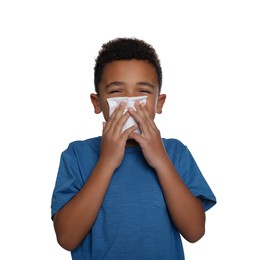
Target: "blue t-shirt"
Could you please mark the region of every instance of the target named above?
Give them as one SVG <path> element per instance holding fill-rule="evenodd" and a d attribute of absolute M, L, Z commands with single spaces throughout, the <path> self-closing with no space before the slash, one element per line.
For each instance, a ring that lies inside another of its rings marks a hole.
<path fill-rule="evenodd" d="M 77 260 L 99 259 L 124 260 L 161 260 L 174 259 L 178 260 L 185 259 L 180 234 L 172 222 L 168 213 L 164 197 L 155 172 L 146 162 L 139 146 L 126 148 L 124 158 L 120 166 L 114 173 L 96 220 L 91 230 L 82 242 L 72 253 L 72 259 Z M 62 153 L 51 206 L 52 216 L 77 194 L 89 177 L 98 160 L 100 152 L 101 136 L 87 140 L 74 142 Z M 214 195 L 201 173 L 189 150 L 179 141 L 175 139 L 163 139 L 166 150 L 177 171 L 191 192 L 202 201 L 205 211 L 212 207 L 217 202 Z"/>

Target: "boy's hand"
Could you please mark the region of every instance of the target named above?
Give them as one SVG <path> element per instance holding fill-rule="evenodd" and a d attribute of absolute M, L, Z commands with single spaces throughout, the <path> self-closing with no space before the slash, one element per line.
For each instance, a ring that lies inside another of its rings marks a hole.
<path fill-rule="evenodd" d="M 152 167 L 156 169 L 160 167 L 167 159 L 168 161 L 168 156 L 163 144 L 159 130 L 155 124 L 154 120 L 150 116 L 145 104 L 137 102 L 135 104 L 136 111 L 130 108 L 128 111 L 134 118 L 138 123 L 141 129 L 142 133 L 141 135 L 137 133 L 133 132 L 130 134 L 130 138 L 134 139 L 140 145 L 145 158 L 148 164 Z"/>
<path fill-rule="evenodd" d="M 129 117 L 130 116 L 129 112 L 124 113 L 126 105 L 123 101 L 114 111 L 107 122 L 103 124 L 103 129 L 101 147 L 100 161 L 110 166 L 114 171 L 121 163 L 124 155 L 126 143 L 129 136 L 137 127 L 135 125 L 129 128 L 122 132 L 123 126 Z"/>

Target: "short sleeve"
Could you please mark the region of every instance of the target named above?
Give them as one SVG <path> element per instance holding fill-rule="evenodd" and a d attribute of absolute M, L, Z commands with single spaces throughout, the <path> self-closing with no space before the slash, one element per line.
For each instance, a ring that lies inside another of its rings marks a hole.
<path fill-rule="evenodd" d="M 80 172 L 76 156 L 72 145 L 68 145 L 70 146 L 61 154 L 60 163 L 54 190 L 53 192 L 51 204 L 51 217 L 59 210 L 78 193 L 82 186 Z"/>
<path fill-rule="evenodd" d="M 174 165 L 178 173 L 184 182 L 187 187 L 195 197 L 199 198 L 202 202 L 205 212 L 216 204 L 216 198 L 210 187 L 201 172 L 196 162 L 188 148 L 183 143 L 176 139 L 163 139 L 166 150 Z"/>
<path fill-rule="evenodd" d="M 179 165 L 181 177 L 188 188 L 193 194 L 195 197 L 200 198 L 203 204 L 204 210 L 206 211 L 212 207 L 216 204 L 216 198 L 207 182 L 201 172 L 190 151 L 189 151 L 187 147 L 185 147 L 182 154 Z"/>

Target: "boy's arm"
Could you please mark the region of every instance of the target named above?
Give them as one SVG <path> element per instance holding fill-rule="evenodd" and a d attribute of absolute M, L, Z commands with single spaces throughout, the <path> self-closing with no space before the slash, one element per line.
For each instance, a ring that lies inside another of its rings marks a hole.
<path fill-rule="evenodd" d="M 64 248 L 70 251 L 74 250 L 81 242 L 90 230 L 94 223 L 103 201 L 111 179 L 116 168 L 120 165 L 124 155 L 125 147 L 129 134 L 133 132 L 138 126 L 134 126 L 126 130 L 122 134 L 122 129 L 124 124 L 129 117 L 129 113 L 124 113 L 125 105 L 123 104 L 115 110 L 106 124 L 104 124 L 100 154 L 99 160 L 87 181 L 79 192 L 62 208 L 53 217 L 55 231 L 59 244 Z"/>
<path fill-rule="evenodd" d="M 153 120 L 150 116 L 144 104 L 136 104 L 136 111 L 130 109 L 129 112 L 136 120 L 139 124 L 142 130 L 142 135 L 133 132 L 130 137 L 136 140 L 140 145 L 145 158 L 149 165 L 154 168 L 157 174 L 159 182 L 161 186 L 172 221 L 185 239 L 191 242 L 195 242 L 203 236 L 205 231 L 205 213 L 201 201 L 192 194 L 183 182 L 169 158 L 161 139 L 160 133 Z"/>
<path fill-rule="evenodd" d="M 180 177 L 167 155 L 162 163 L 155 168 L 161 187 L 163 191 L 167 206 L 172 220 L 175 225 L 184 238 L 190 242 L 194 243 L 200 239 L 204 235 L 205 231 L 205 213 L 201 201 L 192 194 L 188 189 Z"/>
<path fill-rule="evenodd" d="M 105 163 L 99 161 L 95 167 L 88 180 L 84 185 L 80 191 L 61 209 L 55 214 L 53 218 L 55 230 L 58 242 L 63 248 L 67 250 L 72 251 L 80 244 L 83 239 L 88 233 L 92 226 L 95 220 L 102 203 L 109 184 L 114 171 L 112 168 L 107 167 Z"/>

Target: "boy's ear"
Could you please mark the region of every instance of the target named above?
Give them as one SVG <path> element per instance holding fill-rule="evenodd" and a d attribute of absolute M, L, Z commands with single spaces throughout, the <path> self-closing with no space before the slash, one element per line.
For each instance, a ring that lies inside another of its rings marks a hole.
<path fill-rule="evenodd" d="M 160 94 L 158 97 L 156 111 L 159 115 L 160 114 L 162 113 L 162 109 L 166 99 L 166 95 L 164 94 Z"/>
<path fill-rule="evenodd" d="M 97 114 L 101 113 L 102 111 L 101 107 L 100 106 L 99 99 L 97 94 L 92 93 L 90 96 L 90 98 L 94 108 L 94 112 Z"/>

